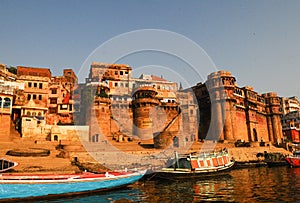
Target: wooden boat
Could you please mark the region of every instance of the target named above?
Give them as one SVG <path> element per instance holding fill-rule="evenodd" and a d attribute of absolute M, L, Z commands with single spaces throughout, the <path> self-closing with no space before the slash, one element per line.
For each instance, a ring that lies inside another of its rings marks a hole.
<path fill-rule="evenodd" d="M 171 178 L 182 177 L 205 176 L 205 174 L 215 174 L 219 172 L 227 170 L 232 168 L 235 162 L 233 159 L 231 159 L 227 150 L 225 149 L 218 152 L 201 153 L 199 154 L 195 153 L 187 155 L 179 155 L 175 151 L 175 158 L 168 161 L 167 167 L 163 168 L 157 172 L 157 177 L 173 177 Z"/>
<path fill-rule="evenodd" d="M 265 152 L 264 155 L 264 162 L 266 162 L 269 167 L 279 166 L 283 166 L 288 164 L 287 163 L 285 159 L 285 156 L 281 153 L 276 152 L 274 153 L 269 153 Z"/>
<path fill-rule="evenodd" d="M 0 173 L 7 171 L 17 166 L 19 164 L 16 162 L 12 161 L 2 158 L 0 158 Z"/>
<path fill-rule="evenodd" d="M 97 190 L 108 190 L 126 186 L 135 182 L 142 178 L 146 171 L 140 171 L 136 172 L 107 172 L 104 174 L 97 174 L 86 172 L 87 173 L 77 174 L 54 175 L 44 174 L 0 174 L 0 201 L 4 199 L 24 198 L 44 196 L 52 195 L 53 196 L 67 194 L 82 193 Z"/>
<path fill-rule="evenodd" d="M 300 167 L 300 151 L 294 151 L 292 156 L 289 156 L 285 158 L 285 159 L 290 166 L 293 167 Z"/>

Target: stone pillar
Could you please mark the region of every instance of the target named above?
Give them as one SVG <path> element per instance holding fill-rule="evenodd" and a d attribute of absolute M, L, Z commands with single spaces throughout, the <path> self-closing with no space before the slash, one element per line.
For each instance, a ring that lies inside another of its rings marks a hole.
<path fill-rule="evenodd" d="M 274 142 L 274 137 L 272 123 L 272 119 L 269 115 L 267 118 L 267 123 L 269 135 L 269 140 L 270 142 Z"/>
<path fill-rule="evenodd" d="M 231 112 L 231 116 L 232 132 L 233 140 L 237 140 L 238 139 L 236 133 L 237 133 L 237 129 L 236 114 L 236 107 L 232 106 L 234 107 L 232 108 L 230 114 Z M 232 101 L 232 105 L 235 105 L 234 101 L 233 103 Z"/>
<path fill-rule="evenodd" d="M 231 111 L 231 101 L 226 101 L 225 106 L 224 104 L 225 110 L 225 117 L 224 134 L 224 139 L 227 140 L 233 140 L 233 136 L 232 121 L 231 116 L 232 118 Z"/>
<path fill-rule="evenodd" d="M 282 142 L 282 132 L 280 120 L 279 116 L 273 115 L 272 120 L 273 135 L 273 139 L 272 141 L 277 143 L 278 144 Z"/>
<path fill-rule="evenodd" d="M 209 139 L 216 140 L 224 140 L 224 135 L 222 129 L 223 129 L 222 114 L 222 107 L 220 102 L 218 101 L 212 101 L 211 106 L 211 125 L 209 133 L 207 138 Z"/>

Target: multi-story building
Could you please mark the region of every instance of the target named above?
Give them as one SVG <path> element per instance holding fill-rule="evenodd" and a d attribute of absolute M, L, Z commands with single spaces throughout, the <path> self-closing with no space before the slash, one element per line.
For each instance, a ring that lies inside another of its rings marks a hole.
<path fill-rule="evenodd" d="M 300 143 L 300 110 L 296 110 L 298 111 L 293 111 L 283 115 L 281 120 L 282 122 L 283 133 L 288 142 L 289 141 Z"/>
<path fill-rule="evenodd" d="M 235 141 L 239 139 L 251 142 L 258 142 L 262 140 L 264 141 L 278 144 L 283 142 L 282 128 L 280 121 L 280 117 L 282 114 L 280 106 L 280 99 L 276 93 L 258 94 L 253 88 L 248 86 L 244 87 L 239 87 L 236 83 L 236 79 L 232 76 L 230 72 L 224 71 L 220 71 L 212 73 L 208 76 L 207 80 L 204 84 L 200 83 L 193 87 L 192 88 L 196 95 L 200 111 L 199 138 L 202 139 L 207 139 L 227 141 Z"/>
<path fill-rule="evenodd" d="M 12 127 L 11 119 L 12 111 L 13 99 L 14 87 L 13 87 L 8 84 L 6 84 L 6 81 L 0 81 L 0 140 L 3 141 L 8 141 L 12 138 L 10 138 L 11 132 L 11 125 Z"/>
<path fill-rule="evenodd" d="M 126 139 L 132 139 L 132 136 L 138 139 L 153 139 L 153 133 L 159 134 L 158 131 L 184 131 L 179 125 L 181 117 L 177 115 L 179 111 L 181 116 L 181 112 L 179 105 L 177 95 L 178 88 L 177 83 L 168 81 L 158 76 L 142 74 L 139 78 L 132 78 L 132 68 L 124 64 L 113 64 L 97 63 L 93 62 L 91 66 L 89 77 L 86 80 L 86 85 L 85 90 L 80 90 L 85 93 L 92 92 L 91 96 L 95 96 L 93 104 L 84 99 L 85 104 L 81 104 L 81 108 L 91 109 L 86 115 L 86 123 L 91 126 L 90 135 L 92 141 L 99 140 L 99 135 L 103 135 L 119 141 Z M 150 102 L 151 98 L 145 99 L 141 99 L 141 95 L 145 95 L 149 91 L 155 93 L 155 104 Z M 165 114 L 165 121 L 162 126 L 158 121 L 164 117 L 157 118 Z M 184 103 L 184 95 L 189 93 L 182 92 L 180 101 Z M 195 125 L 195 120 L 192 122 L 185 122 L 186 125 L 192 123 Z M 186 111 L 188 105 L 184 104 Z M 85 95 L 84 98 L 91 98 Z M 91 108 L 86 108 L 91 104 Z M 195 129 L 198 127 L 188 128 Z M 83 93 L 80 97 L 83 98 Z M 153 115 L 155 119 L 151 117 Z M 193 112 L 189 109 L 192 114 Z"/>
<path fill-rule="evenodd" d="M 61 124 L 73 124 L 74 103 L 73 96 L 74 89 L 77 87 L 78 80 L 75 74 L 72 69 L 65 69 L 63 72 L 63 76 L 55 76 L 51 78 L 51 82 L 49 84 L 49 95 L 48 106 L 49 110 L 47 116 L 47 123 L 50 124 L 58 123 Z"/>
<path fill-rule="evenodd" d="M 281 106 L 283 114 L 283 115 L 287 114 L 291 112 L 300 110 L 300 104 L 297 97 L 295 96 L 287 98 L 282 97 L 280 101 L 281 102 Z"/>
<path fill-rule="evenodd" d="M 293 97 L 285 98 L 281 98 L 281 107 L 283 111 L 283 115 L 282 115 L 281 119 L 283 130 L 284 137 L 285 137 L 287 141 L 290 141 L 299 143 L 300 141 L 300 104 L 297 97 L 295 96 Z"/>

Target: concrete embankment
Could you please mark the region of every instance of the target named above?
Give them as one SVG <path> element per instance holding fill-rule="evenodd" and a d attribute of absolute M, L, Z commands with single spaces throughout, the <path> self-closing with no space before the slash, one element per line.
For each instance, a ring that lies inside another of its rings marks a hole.
<path fill-rule="evenodd" d="M 251 163 L 261 161 L 262 157 L 257 156 L 258 153 L 280 153 L 284 155 L 288 155 L 291 153 L 284 149 L 272 146 L 262 147 L 258 146 L 242 147 L 236 147 L 232 144 L 230 144 L 207 142 L 202 143 L 200 142 L 189 143 L 184 147 L 180 148 L 176 148 L 172 146 L 166 149 L 155 149 L 151 148 L 151 145 L 143 145 L 137 142 L 118 143 L 116 142 L 110 143 L 106 142 L 100 143 L 72 143 L 72 145 L 65 145 L 58 148 L 58 143 L 45 141 L 41 142 L 35 142 L 32 140 L 21 140 L 23 139 L 12 142 L 1 142 L 0 157 L 12 160 L 18 162 L 19 164 L 14 170 L 13 172 L 47 173 L 77 173 L 84 169 L 84 167 L 79 167 L 73 164 L 75 159 L 84 166 L 90 169 L 101 170 L 109 169 L 116 170 L 122 170 L 126 168 L 139 168 L 160 167 L 164 165 L 169 157 L 173 157 L 174 151 L 178 151 L 180 153 L 188 153 L 198 151 L 204 151 L 219 150 L 224 148 L 228 149 L 231 156 L 239 163 Z M 31 148 L 45 149 L 50 150 L 49 156 L 33 157 L 12 156 L 6 155 L 7 151 L 12 150 L 23 151 L 27 151 Z"/>

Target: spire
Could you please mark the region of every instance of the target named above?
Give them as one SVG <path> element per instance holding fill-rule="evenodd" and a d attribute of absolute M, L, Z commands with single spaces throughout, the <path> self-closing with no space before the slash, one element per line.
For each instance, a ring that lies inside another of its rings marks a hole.
<path fill-rule="evenodd" d="M 182 83 L 180 81 L 179 91 L 183 91 Z"/>

